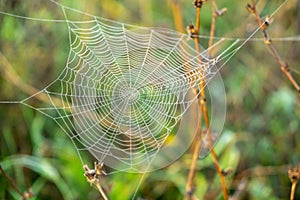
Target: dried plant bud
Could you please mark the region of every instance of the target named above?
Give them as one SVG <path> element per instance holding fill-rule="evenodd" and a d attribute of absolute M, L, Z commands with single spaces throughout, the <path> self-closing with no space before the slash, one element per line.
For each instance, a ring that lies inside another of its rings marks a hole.
<path fill-rule="evenodd" d="M 273 21 L 271 17 L 270 19 L 270 16 L 266 16 L 264 23 L 265 26 L 270 26 L 270 25 L 272 22 Z"/>
<path fill-rule="evenodd" d="M 84 174 L 87 179 L 90 183 L 94 183 L 96 180 L 95 174 L 96 174 L 94 170 L 89 170 L 91 171 L 87 172 Z"/>
<path fill-rule="evenodd" d="M 86 165 L 83 166 L 85 172 L 84 175 L 87 179 L 89 183 L 90 182 L 92 185 L 96 180 L 96 176 L 95 178 L 96 172 L 94 169 L 91 169 Z"/>
<path fill-rule="evenodd" d="M 187 26 L 187 29 L 188 33 L 194 33 L 195 31 L 194 25 L 192 24 L 191 24 Z"/>
<path fill-rule="evenodd" d="M 198 36 L 198 34 L 194 26 L 195 25 L 190 24 L 192 25 L 188 25 L 186 29 L 187 29 L 188 35 L 189 33 L 190 38 L 197 38 Z"/>
<path fill-rule="evenodd" d="M 233 171 L 233 169 L 231 168 L 228 168 L 224 169 L 220 172 L 224 175 L 222 176 L 227 176 L 231 174 Z"/>
<path fill-rule="evenodd" d="M 223 15 L 228 11 L 227 8 L 223 8 L 220 10 L 216 10 L 215 14 L 218 16 L 222 16 Z"/>
<path fill-rule="evenodd" d="M 296 182 L 297 183 L 299 181 L 300 177 L 300 165 L 297 166 L 293 169 L 289 169 L 288 172 L 289 178 L 292 183 Z"/>
<path fill-rule="evenodd" d="M 206 98 L 205 97 L 201 97 L 200 102 L 201 104 L 205 104 L 206 102 Z"/>
<path fill-rule="evenodd" d="M 107 175 L 107 174 L 104 170 L 103 168 L 104 164 L 105 163 L 102 163 L 94 162 L 94 169 L 91 169 L 86 165 L 83 166 L 85 172 L 84 175 L 91 184 L 95 184 L 95 183 L 99 182 L 101 176 L 103 175 Z"/>
<path fill-rule="evenodd" d="M 95 161 L 95 167 L 96 173 L 98 176 L 107 175 L 107 174 L 104 169 L 104 163 L 96 163 Z"/>
<path fill-rule="evenodd" d="M 249 4 L 247 4 L 246 9 L 247 9 L 249 13 L 255 13 L 255 7 Z"/>
<path fill-rule="evenodd" d="M 86 165 L 83 166 L 85 172 L 86 172 L 90 171 L 89 167 Z"/>
<path fill-rule="evenodd" d="M 194 3 L 193 4 L 195 8 L 201 8 L 204 4 L 205 2 L 206 4 L 207 0 L 194 0 Z"/>
<path fill-rule="evenodd" d="M 289 72 L 290 70 L 290 65 L 287 63 L 285 63 L 285 65 L 281 67 L 282 72 L 283 71 L 285 71 Z"/>
<path fill-rule="evenodd" d="M 272 40 L 268 38 L 264 38 L 264 40 L 265 44 L 270 45 L 272 42 Z"/>
<path fill-rule="evenodd" d="M 24 195 L 22 196 L 26 199 L 29 199 L 35 196 L 34 195 L 34 194 L 30 188 L 29 191 L 25 191 Z"/>

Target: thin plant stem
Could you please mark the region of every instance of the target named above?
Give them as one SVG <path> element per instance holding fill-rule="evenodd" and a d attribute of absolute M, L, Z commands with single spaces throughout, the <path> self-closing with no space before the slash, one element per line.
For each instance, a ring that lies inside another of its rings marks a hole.
<path fill-rule="evenodd" d="M 211 154 L 214 161 L 215 167 L 220 178 L 223 194 L 225 200 L 229 199 L 228 198 L 227 186 L 226 185 L 225 177 L 222 172 L 222 170 L 219 163 L 215 152 L 213 146 L 211 149 Z"/>
<path fill-rule="evenodd" d="M 202 112 L 198 112 L 198 120 L 196 136 L 196 143 L 195 145 L 191 163 L 188 177 L 186 185 L 186 189 L 185 200 L 191 200 L 193 196 L 195 183 L 194 182 L 195 178 L 196 168 L 200 150 L 201 150 L 201 136 L 202 118 Z M 200 107 L 201 107 L 200 103 L 199 106 Z M 198 102 L 200 102 L 199 100 Z"/>
<path fill-rule="evenodd" d="M 196 12 L 196 27 L 195 28 L 198 34 L 200 34 L 200 27 L 201 13 L 201 7 L 197 7 Z M 198 42 L 198 37 L 197 40 Z M 198 46 L 197 44 L 196 46 Z"/>
<path fill-rule="evenodd" d="M 197 135 L 196 139 L 197 139 L 193 154 L 191 165 L 186 186 L 186 190 L 185 199 L 189 200 L 193 198 L 195 177 L 196 168 L 196 164 L 198 159 L 201 148 L 202 121 L 202 114 L 200 119 L 198 116 L 198 124 Z M 200 88 L 200 95 L 198 96 L 199 112 L 203 114 L 206 127 L 206 133 L 209 137 L 211 142 L 210 126 L 209 117 L 206 104 L 205 89 L 204 91 L 205 85 L 205 81 L 201 71 L 200 72 L 200 81 L 201 79 Z M 227 200 L 228 198 L 227 190 L 225 180 L 212 144 L 210 141 L 211 147 L 211 152 L 217 172 L 220 177 L 223 193 L 224 199 Z M 200 26 L 201 6 L 198 6 L 196 12 L 196 26 L 195 31 L 199 36 L 200 30 Z M 215 8 L 213 8 L 213 18 L 211 28 L 211 33 L 209 43 L 212 47 L 215 28 L 215 19 L 216 17 L 215 12 Z M 199 41 L 199 37 L 194 37 L 195 46 L 198 53 L 198 58 L 199 64 L 201 61 Z M 212 7 L 215 7 L 215 3 L 213 3 Z"/>
<path fill-rule="evenodd" d="M 87 181 L 91 184 L 95 185 L 99 192 L 100 192 L 101 196 L 104 200 L 109 200 L 107 196 L 100 183 L 100 180 L 103 175 L 107 175 L 107 174 L 103 168 L 104 164 L 105 163 L 101 163 L 95 162 L 94 165 L 94 169 L 90 169 L 87 165 L 84 165 L 83 168 L 85 172 L 84 175 L 87 179 Z"/>
<path fill-rule="evenodd" d="M 171 8 L 173 16 L 175 28 L 177 31 L 182 33 L 184 32 L 184 28 L 182 18 L 181 10 L 177 0 L 171 0 Z"/>
<path fill-rule="evenodd" d="M 199 95 L 198 98 L 198 104 L 199 108 L 198 115 L 198 120 L 196 138 L 196 143 L 195 145 L 189 172 L 187 181 L 186 186 L 185 200 L 189 200 L 193 199 L 195 188 L 195 179 L 196 167 L 199 156 L 199 155 L 201 148 L 201 142 L 202 122 L 202 111 L 201 113 L 202 108 L 201 99 L 200 101 L 201 95 Z M 195 29 L 197 34 L 199 34 L 200 28 L 200 24 L 201 8 L 197 6 L 196 13 L 196 27 Z M 200 38 L 196 37 L 194 39 L 196 50 L 198 53 L 198 61 L 200 64 L 201 60 L 200 50 L 199 43 L 199 39 Z M 199 91 L 195 90 L 196 95 L 198 95 Z M 203 80 L 202 76 L 199 80 Z M 200 77 L 202 74 L 200 71 Z"/>
<path fill-rule="evenodd" d="M 211 138 L 210 125 L 208 114 L 206 106 L 206 102 L 204 100 L 203 105 L 203 111 L 205 119 L 205 121 L 207 129 L 207 133 L 209 134 L 210 140 L 211 149 L 211 153 L 215 166 L 215 167 L 220 178 L 223 194 L 225 200 L 229 199 L 228 198 L 228 196 L 226 184 L 225 177 L 223 174 L 213 146 Z M 210 36 L 208 45 L 208 49 L 210 49 L 209 54 L 211 54 L 211 48 L 210 48 L 213 44 L 213 40 L 215 32 L 215 25 L 217 16 L 216 11 L 216 4 L 215 0 L 211 0 L 212 12 L 212 18 L 211 25 Z M 203 93 L 202 95 L 205 100 L 205 95 L 204 84 L 202 89 Z"/>
<path fill-rule="evenodd" d="M 101 195 L 104 200 L 109 200 L 107 196 L 99 182 L 96 182 L 94 183 Z"/>
<path fill-rule="evenodd" d="M 252 168 L 247 169 L 241 172 L 235 176 L 235 180 L 233 185 L 236 185 L 239 181 L 243 179 L 247 179 L 256 177 L 267 176 L 273 175 L 286 173 L 287 170 L 289 166 L 287 165 L 282 165 L 280 166 L 259 166 Z"/>
<path fill-rule="evenodd" d="M 289 169 L 288 171 L 288 175 L 291 182 L 292 183 L 291 188 L 290 196 L 290 200 L 294 200 L 296 186 L 298 182 L 300 179 L 300 165 L 297 166 L 293 169 Z"/>
<path fill-rule="evenodd" d="M 294 200 L 295 193 L 295 189 L 297 184 L 297 182 L 293 182 L 291 187 L 290 200 Z"/>
<path fill-rule="evenodd" d="M 286 76 L 295 88 L 300 96 L 300 87 L 290 72 L 290 67 L 281 57 L 274 46 L 271 39 L 270 39 L 266 30 L 270 22 L 267 19 L 263 22 L 259 15 L 257 11 L 256 6 L 255 0 L 251 0 L 251 5 L 248 4 L 247 8 L 249 12 L 253 13 L 255 16 L 257 22 L 261 29 L 263 33 L 263 36 L 265 43 L 269 49 L 272 55 L 278 63 L 281 69 L 281 70 Z"/>
<path fill-rule="evenodd" d="M 216 9 L 215 0 L 211 0 L 212 10 L 212 18 L 211 25 L 210 34 L 208 46 L 209 51 L 209 55 L 211 55 L 211 53 L 212 49 L 210 48 L 213 44 L 214 37 L 215 31 L 215 23 L 217 15 L 216 14 Z"/>
<path fill-rule="evenodd" d="M 6 173 L 3 169 L 1 165 L 0 166 L 0 171 L 11 186 L 21 197 L 21 199 L 27 199 L 18 188 L 14 182 Z"/>
<path fill-rule="evenodd" d="M 193 154 L 187 181 L 186 186 L 185 200 L 189 200 L 193 199 L 195 182 L 194 184 L 196 169 L 196 168 L 200 150 L 201 150 L 201 141 L 200 143 L 201 137 L 202 117 L 202 112 L 200 111 L 201 112 L 197 112 L 198 116 L 197 128 L 196 135 L 196 140 L 194 148 L 194 152 Z M 180 6 L 176 0 L 172 0 L 171 3 L 171 7 L 173 15 L 175 27 L 177 31 L 181 32 L 185 31 L 183 29 L 182 15 L 181 14 Z M 196 88 L 194 91 L 195 95 L 198 95 L 199 92 Z M 198 12 L 197 10 L 197 16 L 199 16 L 199 20 L 200 18 L 200 8 Z M 197 51 L 200 52 L 199 46 L 197 45 L 196 44 Z M 198 43 L 198 38 L 195 38 L 195 43 Z M 198 100 L 198 105 L 201 109 L 201 105 Z M 202 60 L 200 56 L 199 61 Z M 200 20 L 199 21 L 200 24 Z"/>

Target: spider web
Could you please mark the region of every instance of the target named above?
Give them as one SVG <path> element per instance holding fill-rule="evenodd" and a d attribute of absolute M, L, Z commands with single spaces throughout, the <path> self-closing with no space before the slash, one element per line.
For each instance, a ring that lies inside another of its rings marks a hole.
<path fill-rule="evenodd" d="M 155 28 L 145 28 L 117 22 L 101 18 L 69 8 L 54 2 L 62 8 L 69 31 L 70 51 L 65 68 L 56 80 L 39 92 L 19 102 L 38 111 L 54 120 L 71 139 L 80 155 L 83 151 L 88 151 L 99 161 L 112 168 L 122 171 L 145 172 L 163 167 L 174 161 L 185 152 L 193 140 L 197 127 L 197 117 L 192 116 L 197 105 L 198 94 L 194 91 L 203 83 L 208 84 L 226 62 L 245 44 L 247 40 L 237 46 L 238 41 L 234 41 L 228 46 L 215 58 L 207 57 L 207 50 L 202 49 L 201 54 L 197 53 L 188 40 L 189 36 L 170 30 Z M 46 95 L 49 103 L 37 106 L 30 103 L 32 99 L 40 95 Z M 68 18 L 76 14 L 85 15 L 90 19 L 77 21 Z M 200 155 L 204 156 L 209 152 L 209 148 L 203 148 Z M 221 38 L 215 45 L 223 44 L 224 40 Z M 219 132 L 213 138 L 213 143 L 217 141 Z"/>
<path fill-rule="evenodd" d="M 194 92 L 204 80 L 208 83 L 218 70 L 217 65 L 219 57 L 210 59 L 206 56 L 207 52 L 203 50 L 201 54 L 197 53 L 189 43 L 187 35 L 164 29 L 139 27 L 108 20 L 91 15 L 88 21 L 72 21 L 67 17 L 75 13 L 70 13 L 63 7 L 69 32 L 70 50 L 67 62 L 64 69 L 56 80 L 38 93 L 21 102 L 25 105 L 32 107 L 56 121 L 72 140 L 79 152 L 88 151 L 99 161 L 112 168 L 123 171 L 142 172 L 163 167 L 176 159 L 185 152 L 193 140 L 197 127 L 197 117 L 192 116 L 189 112 L 191 107 L 195 107 L 198 94 Z M 42 94 L 46 94 L 50 104 L 45 104 L 39 107 L 30 105 L 31 99 Z M 203 150 L 202 154 L 207 154 L 209 150 Z M 186 138 L 182 140 L 184 133 Z"/>

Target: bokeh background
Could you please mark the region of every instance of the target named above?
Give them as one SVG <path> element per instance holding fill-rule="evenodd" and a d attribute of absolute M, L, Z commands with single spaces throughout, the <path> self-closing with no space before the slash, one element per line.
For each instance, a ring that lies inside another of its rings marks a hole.
<path fill-rule="evenodd" d="M 288 168 L 300 163 L 300 109 L 299 96 L 288 80 L 280 70 L 277 62 L 271 55 L 262 40 L 251 40 L 220 70 L 227 93 L 227 117 L 216 151 L 223 169 L 229 168 L 233 171 L 225 178 L 230 194 L 238 199 L 288 199 L 291 185 L 287 172 Z M 17 104 L 0 104 L 0 163 L 4 170 L 15 182 L 21 192 L 31 188 L 35 195 L 32 199 L 100 199 L 99 192 L 88 184 L 83 174 L 83 169 L 75 148 L 70 140 L 54 121 L 30 108 Z M 42 89 L 54 80 L 65 66 L 69 48 L 67 24 L 22 19 L 0 14 L 0 100 L 21 100 Z M 60 0 L 59 3 L 102 17 L 126 23 L 149 27 L 161 27 L 185 31 L 185 26 L 195 22 L 195 10 L 191 0 L 91 0 L 87 1 L 73 0 Z M 268 31 L 276 48 L 282 57 L 292 68 L 292 73 L 300 84 L 300 1 L 289 0 L 276 14 Z M 191 157 L 192 148 L 177 161 L 167 168 L 144 175 L 144 180 L 135 197 L 142 199 L 179 199 L 183 198 Z M 231 0 L 217 2 L 219 10 L 225 7 L 229 10 L 225 15 L 217 19 L 215 36 L 233 38 L 247 38 L 257 27 L 255 18 L 249 14 L 245 8 L 248 2 Z M 0 11 L 29 17 L 53 19 L 64 19 L 62 10 L 47 0 L 0 0 Z M 197 185 L 195 194 L 200 199 L 222 199 L 221 186 L 211 157 L 209 155 L 198 162 L 196 179 Z M 116 173 L 103 179 L 102 185 L 107 189 L 111 199 L 130 199 L 136 191 L 136 186 L 141 178 L 141 174 Z M 209 35 L 211 20 L 211 5 L 209 0 L 202 8 L 200 33 L 204 35 Z M 20 199 L 4 177 L 0 174 L 0 199 Z M 280 6 L 283 1 L 274 1 L 260 0 L 257 6 L 262 17 L 270 14 Z M 184 27 L 174 23 L 175 16 L 181 18 Z M 204 39 L 199 41 L 205 49 L 208 41 Z M 294 199 L 300 199 L 300 191 L 299 186 Z M 178 5 L 180 12 L 173 12 L 174 4 Z M 91 162 L 91 167 L 94 160 L 89 155 L 85 155 Z M 261 38 L 262 34 L 258 32 L 254 37 Z"/>

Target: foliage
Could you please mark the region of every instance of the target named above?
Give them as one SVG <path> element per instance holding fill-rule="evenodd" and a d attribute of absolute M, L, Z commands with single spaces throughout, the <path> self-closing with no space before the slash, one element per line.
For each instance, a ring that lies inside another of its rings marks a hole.
<path fill-rule="evenodd" d="M 227 120 L 221 137 L 215 146 L 222 168 L 232 168 L 233 172 L 226 179 L 231 195 L 235 195 L 244 180 L 247 184 L 240 199 L 287 199 L 290 191 L 290 184 L 286 170 L 288 165 L 294 165 L 300 163 L 300 134 L 300 110 L 299 97 L 265 47 L 263 41 L 253 41 L 247 43 L 221 71 L 227 93 Z M 8 175 L 14 180 L 21 191 L 31 188 L 35 195 L 34 199 L 99 199 L 99 193 L 88 184 L 83 175 L 82 165 L 71 141 L 54 122 L 35 111 L 19 105 L 0 104 L 0 164 Z M 66 24 L 24 20 L 0 14 L 0 51 L 7 59 L 24 82 L 40 90 L 51 82 L 65 66 L 69 46 Z M 63 0 L 61 3 L 74 8 L 115 20 L 149 27 L 154 26 L 174 28 L 171 6 L 171 0 L 160 1 L 108 0 L 99 1 L 91 0 L 87 2 L 78 0 L 71 1 Z M 189 151 L 172 165 L 162 170 L 145 175 L 145 180 L 136 196 L 148 199 L 180 199 L 184 196 L 186 179 L 191 158 L 191 151 Z M 245 8 L 246 1 L 217 1 L 219 8 L 226 7 L 229 12 L 217 20 L 215 36 L 238 37 L 246 38 L 257 26 L 254 18 L 250 17 Z M 1 0 L 0 5 L 1 11 L 34 17 L 54 19 L 62 19 L 63 15 L 60 9 L 49 2 L 39 1 Z M 195 195 L 200 199 L 222 199 L 220 183 L 213 164 L 212 157 L 208 157 L 198 162 L 196 182 L 197 186 Z M 276 15 L 269 31 L 273 37 L 296 36 L 300 33 L 299 1 L 290 0 Z M 109 191 L 110 199 L 130 199 L 135 191 L 141 177 L 139 174 L 116 173 L 104 179 L 102 185 Z M 300 43 L 296 41 L 273 41 L 285 60 L 299 72 L 299 55 Z M 1 63 L 0 100 L 14 100 L 23 99 L 29 95 L 14 85 L 5 74 Z M 4 177 L 0 175 L 0 199 L 19 199 L 18 195 L 12 188 Z M 192 22 L 195 14 L 190 0 L 179 0 L 185 26 Z M 203 8 L 201 23 L 201 34 L 208 34 L 211 21 L 211 10 L 209 2 Z M 258 6 L 264 16 L 279 7 L 279 2 L 261 0 Z M 272 165 L 272 173 L 263 169 Z M 204 39 L 200 43 L 205 47 L 208 42 Z M 259 167 L 259 173 L 253 173 Z M 295 195 L 300 195 L 299 188 Z M 254 36 L 260 38 L 261 33 Z M 244 172 L 249 172 L 246 177 Z M 296 76 L 299 83 L 300 78 Z M 94 159 L 90 158 L 92 164 Z"/>

